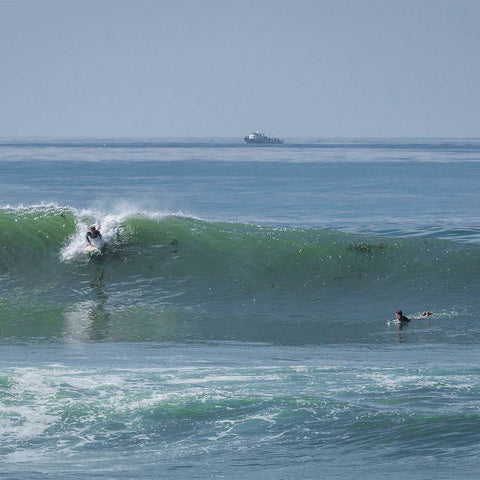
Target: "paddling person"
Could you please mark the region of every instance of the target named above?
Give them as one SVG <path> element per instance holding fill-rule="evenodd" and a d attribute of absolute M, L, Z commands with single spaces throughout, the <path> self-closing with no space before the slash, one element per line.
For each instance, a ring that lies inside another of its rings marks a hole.
<path fill-rule="evenodd" d="M 400 330 L 402 329 L 404 325 L 405 325 L 411 321 L 408 317 L 404 316 L 402 310 L 398 310 L 397 312 L 396 310 L 396 319 L 397 319 L 399 323 L 397 328 Z M 422 317 L 427 317 L 433 314 L 433 312 L 429 311 L 425 311 L 422 313 Z"/>
<path fill-rule="evenodd" d="M 91 226 L 89 230 L 86 235 L 86 239 L 89 244 L 92 245 L 91 240 L 90 242 L 91 237 L 92 239 L 97 238 L 102 239 L 102 236 L 99 230 L 97 230 L 95 226 Z"/>
<path fill-rule="evenodd" d="M 401 310 L 397 310 L 399 311 L 396 311 L 396 319 L 401 323 L 399 324 L 404 324 L 410 322 L 410 320 L 408 317 L 404 316 L 402 311 Z"/>

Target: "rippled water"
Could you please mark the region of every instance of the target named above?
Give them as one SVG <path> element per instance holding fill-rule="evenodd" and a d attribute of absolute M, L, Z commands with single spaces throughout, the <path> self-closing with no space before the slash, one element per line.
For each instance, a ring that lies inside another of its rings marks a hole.
<path fill-rule="evenodd" d="M 478 290 L 480 224 L 476 216 L 479 203 L 480 143 L 476 140 L 291 140 L 281 147 L 251 147 L 234 140 L 172 140 L 1 141 L 0 146 L 0 450 L 3 459 L 0 477 L 11 478 L 367 478 L 476 478 L 479 445 Z M 107 243 L 103 255 L 92 259 L 84 252 L 86 228 L 93 223 L 99 225 Z M 401 330 L 392 318 L 399 307 L 413 320 Z M 420 316 L 426 308 L 435 312 L 428 319 Z"/>

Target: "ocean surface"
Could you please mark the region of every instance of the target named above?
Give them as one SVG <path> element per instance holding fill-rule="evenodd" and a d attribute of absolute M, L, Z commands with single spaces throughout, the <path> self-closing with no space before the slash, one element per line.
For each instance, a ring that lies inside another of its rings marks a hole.
<path fill-rule="evenodd" d="M 478 479 L 480 463 L 480 139 L 288 139 L 284 145 L 252 146 L 235 139 L 4 139 L 0 141 L 0 478 L 4 479 L 371 479 Z M 85 233 L 92 223 L 99 227 L 106 244 L 102 255 L 91 258 L 85 252 Z M 398 308 L 413 320 L 402 328 L 394 321 Z M 435 312 L 425 319 L 421 315 L 425 309 Z"/>

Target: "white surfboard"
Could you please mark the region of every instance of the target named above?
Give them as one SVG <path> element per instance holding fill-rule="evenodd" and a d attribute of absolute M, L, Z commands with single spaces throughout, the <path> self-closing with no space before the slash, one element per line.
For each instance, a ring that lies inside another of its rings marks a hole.
<path fill-rule="evenodd" d="M 98 255 L 102 253 L 102 249 L 105 244 L 105 243 L 101 238 L 97 237 L 97 238 L 90 239 L 90 244 L 89 242 L 85 248 L 85 249 L 88 254 L 92 256 Z"/>

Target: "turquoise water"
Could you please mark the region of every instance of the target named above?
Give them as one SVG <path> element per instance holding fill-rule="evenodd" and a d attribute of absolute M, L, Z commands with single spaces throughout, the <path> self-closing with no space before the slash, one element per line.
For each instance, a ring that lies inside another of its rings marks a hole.
<path fill-rule="evenodd" d="M 0 141 L 0 453 L 3 458 L 0 478 L 400 478 L 476 478 L 479 442 L 479 350 L 480 224 L 478 220 L 480 161 L 479 140 L 291 140 L 283 146 L 252 147 L 235 140 L 103 140 Z M 84 234 L 91 223 L 99 225 L 107 244 L 103 256 L 91 260 L 84 252 Z M 400 331 L 392 318 L 399 307 L 414 320 Z M 420 318 L 425 309 L 435 311 L 431 317 Z"/>

